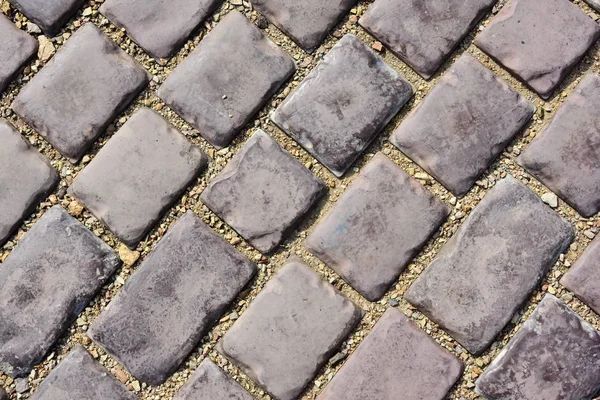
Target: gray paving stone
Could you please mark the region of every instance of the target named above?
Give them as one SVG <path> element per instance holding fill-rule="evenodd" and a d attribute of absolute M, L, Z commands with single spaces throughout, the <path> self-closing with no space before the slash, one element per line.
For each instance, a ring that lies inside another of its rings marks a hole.
<path fill-rule="evenodd" d="M 532 191 L 511 176 L 500 181 L 484 198 L 440 252 L 405 294 L 405 298 L 431 319 L 438 324 L 471 353 L 478 354 L 485 350 L 511 318 L 573 239 L 573 229 L 570 224 L 542 202 Z"/>
<path fill-rule="evenodd" d="M 88 23 L 79 29 L 54 56 L 52 60 L 25 86 L 12 104 L 12 109 L 66 157 L 73 162 L 78 161 L 104 129 L 136 96 L 145 87 L 149 80 L 149 75 L 137 62 L 123 51 L 92 24 Z"/>
<path fill-rule="evenodd" d="M 35 23 L 43 30 L 45 34 L 51 37 L 56 35 L 71 18 L 82 4 L 85 0 L 7 0 L 18 9 L 29 19 Z"/>
<path fill-rule="evenodd" d="M 287 236 L 307 213 L 325 193 L 326 189 L 325 185 L 297 160 L 284 150 L 262 130 L 257 130 L 239 152 L 210 184 L 201 195 L 201 199 L 204 203 L 257 249 L 264 253 L 272 252 Z"/>
<path fill-rule="evenodd" d="M 36 54 L 38 47 L 38 41 L 26 33 L 17 28 L 7 17 L 0 13 L 0 38 L 2 38 L 0 45 L 0 95 L 6 89 L 13 79 L 22 69 L 29 60 Z"/>
<path fill-rule="evenodd" d="M 74 349 L 67 355 L 42 383 L 30 399 L 35 400 L 133 400 L 139 399 L 131 393 L 101 365 L 80 345 L 76 345 Z"/>
<path fill-rule="evenodd" d="M 255 398 L 211 361 L 208 358 L 203 361 L 187 383 L 181 389 L 176 395 L 173 400 L 215 400 L 219 399 L 236 400 L 252 400 Z"/>
<path fill-rule="evenodd" d="M 535 108 L 530 102 L 516 92 L 504 81 L 494 75 L 491 71 L 470 55 L 465 54 L 455 62 L 421 103 L 401 124 L 391 136 L 390 141 L 403 152 L 433 176 L 449 190 L 459 197 L 465 195 L 484 172 L 533 115 Z"/>
<path fill-rule="evenodd" d="M 491 8 L 497 0 L 431 0 L 425 2 L 421 0 L 376 0 L 361 19 L 359 23 L 425 79 L 429 79 L 438 69 L 465 37 Z"/>
<path fill-rule="evenodd" d="M 141 108 L 129 120 L 107 143 L 87 167 L 81 171 L 69 189 L 70 193 L 76 197 L 100 220 L 126 244 L 131 247 L 136 246 L 186 188 L 200 173 L 207 165 L 209 158 L 174 127 L 150 109 Z"/>
<path fill-rule="evenodd" d="M 597 313 L 600 314 L 600 287 L 597 282 L 600 282 L 600 235 L 586 249 L 576 262 L 562 278 L 560 282 L 562 285 L 572 292 Z"/>
<path fill-rule="evenodd" d="M 108 246 L 59 206 L 54 206 L 45 213 L 23 238 L 0 267 L 0 369 L 11 376 L 21 376 L 27 374 L 33 366 L 41 361 L 50 348 L 88 303 L 97 291 L 112 274 L 120 263 L 118 255 Z"/>
<path fill-rule="evenodd" d="M 196 28 L 212 13 L 223 0 L 108 0 L 100 7 L 100 12 L 116 25 L 127 30 L 127 34 L 147 52 L 154 58 L 170 58 L 184 43 Z"/>
<path fill-rule="evenodd" d="M 380 299 L 410 261 L 449 215 L 450 209 L 382 153 L 378 153 L 362 170 L 360 174 L 336 203 L 330 213 L 317 226 L 305 242 L 305 247 L 332 268 L 370 301 L 376 301 Z"/>
<path fill-rule="evenodd" d="M 412 87 L 408 82 L 354 35 L 348 34 L 342 38 L 276 111 L 272 118 L 274 122 L 312 154 L 338 177 L 342 176 L 350 166 L 409 99 L 412 95 Z"/>
<path fill-rule="evenodd" d="M 595 10 L 600 12 L 600 0 L 585 0 L 591 7 L 595 9 Z"/>
<path fill-rule="evenodd" d="M 311 53 L 322 43 L 331 29 L 342 19 L 357 2 L 357 0 L 330 0 L 325 2 L 321 0 L 252 0 L 252 6 L 267 18 L 306 51 Z"/>
<path fill-rule="evenodd" d="M 0 179 L 0 246 L 4 243 L 20 224 L 22 220 L 32 213 L 37 204 L 51 192 L 58 182 L 59 178 L 57 173 L 46 158 L 35 149 L 28 145 L 18 132 L 6 121 L 0 118 Z"/>
<path fill-rule="evenodd" d="M 600 27 L 577 6 L 566 0 L 510 0 L 476 39 L 475 44 L 482 50 L 515 75 L 519 77 L 543 98 L 548 99 L 556 88 L 596 41 L 600 35 Z"/>
<path fill-rule="evenodd" d="M 253 24 L 240 13 L 233 9 L 201 42 L 191 55 L 181 64 L 174 71 L 160 88 L 158 94 L 164 101 L 188 122 L 197 128 L 202 136 L 219 149 L 228 146 L 242 128 L 264 104 L 295 71 L 295 61 L 268 38 Z"/>
<path fill-rule="evenodd" d="M 222 339 L 219 350 L 241 368 L 278 400 L 289 400 L 297 398 L 305 387 L 359 321 L 363 311 L 321 279 L 319 275 L 296 258 L 288 261 L 278 273 L 274 276 Z"/>
<path fill-rule="evenodd" d="M 4 389 L 0 388 L 0 400 L 9 400 L 9 398 L 8 394 Z"/>
<path fill-rule="evenodd" d="M 592 399 L 600 387 L 600 332 L 596 331 L 593 326 L 582 319 L 565 305 L 552 295 L 546 295 L 534 312 L 511 340 L 502 352 L 490 365 L 476 382 L 476 391 L 489 400 L 537 400 Z"/>
<path fill-rule="evenodd" d="M 578 211 L 583 216 L 590 217 L 600 211 L 600 165 L 597 160 L 600 149 L 600 116 L 598 112 L 600 105 L 600 76 L 590 73 L 581 82 L 569 96 L 564 104 L 558 111 L 547 128 L 529 146 L 516 161 Z"/>
<path fill-rule="evenodd" d="M 120 361 L 136 378 L 153 385 L 160 385 L 175 371 L 209 329 L 246 285 L 254 274 L 256 269 L 255 265 L 215 233 L 193 212 L 188 211 L 161 240 L 156 248 L 140 266 L 109 306 L 94 322 L 88 332 L 89 336 Z"/>

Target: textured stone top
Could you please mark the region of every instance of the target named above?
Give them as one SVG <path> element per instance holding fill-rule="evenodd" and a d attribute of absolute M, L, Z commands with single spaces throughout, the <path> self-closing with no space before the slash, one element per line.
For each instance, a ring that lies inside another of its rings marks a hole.
<path fill-rule="evenodd" d="M 586 249 L 576 262 L 562 278 L 559 282 L 578 296 L 581 300 L 598 314 L 600 314 L 600 280 L 600 234 Z"/>
<path fill-rule="evenodd" d="M 58 32 L 67 22 L 84 2 L 84 0 L 7 0 L 11 3 L 25 15 L 29 19 L 34 22 L 50 37 L 55 36 Z"/>
<path fill-rule="evenodd" d="M 9 400 L 9 398 L 8 394 L 4 389 L 0 388 L 0 400 Z"/>
<path fill-rule="evenodd" d="M 0 36 L 1 40 L 0 45 L 0 95 L 11 81 L 20 71 L 27 61 L 28 61 L 35 55 L 38 48 L 38 41 L 31 36 L 16 27 L 4 14 L 0 13 Z"/>

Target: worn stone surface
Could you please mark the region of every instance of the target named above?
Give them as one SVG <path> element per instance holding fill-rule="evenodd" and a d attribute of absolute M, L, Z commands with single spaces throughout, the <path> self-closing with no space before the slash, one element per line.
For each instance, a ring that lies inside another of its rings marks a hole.
<path fill-rule="evenodd" d="M 355 160 L 410 98 L 412 94 L 412 88 L 408 82 L 354 35 L 348 34 L 341 39 L 299 86 L 282 104 L 273 115 L 272 120 L 337 176 L 342 176 Z"/>
<path fill-rule="evenodd" d="M 535 400 L 592 399 L 600 387 L 600 332 L 596 331 L 592 325 L 585 321 L 552 295 L 547 295 L 533 313 L 500 354 L 486 370 L 476 383 L 476 390 L 488 400 Z"/>
<path fill-rule="evenodd" d="M 591 7 L 595 9 L 595 10 L 600 12 L 600 0 L 585 0 Z"/>
<path fill-rule="evenodd" d="M 366 29 L 389 48 L 400 58 L 426 79 L 430 79 L 454 49 L 492 7 L 497 0 L 430 0 L 425 2 L 421 0 L 377 0 L 371 6 L 359 22 Z"/>
<path fill-rule="evenodd" d="M 255 398 L 224 372 L 208 358 L 203 361 L 190 379 L 180 390 L 175 396 L 173 400 L 210 400 L 214 399 L 241 400 L 252 400 Z"/>
<path fill-rule="evenodd" d="M 56 185 L 58 181 L 58 174 L 45 157 L 29 145 L 13 127 L 7 121 L 0 119 L 0 246 L 4 243 L 19 225 L 23 218 L 27 217 L 37 205 Z"/>
<path fill-rule="evenodd" d="M 278 400 L 289 400 L 297 398 L 308 383 L 359 321 L 363 311 L 321 279 L 319 275 L 297 259 L 290 260 L 269 282 L 220 342 L 220 351 L 228 357 Z"/>
<path fill-rule="evenodd" d="M 201 195 L 201 200 L 259 251 L 266 253 L 273 251 L 286 237 L 308 211 L 325 194 L 326 186 L 306 168 L 282 148 L 262 130 L 257 130 L 238 153 L 209 185 Z"/>
<path fill-rule="evenodd" d="M 36 54 L 38 47 L 38 42 L 31 36 L 17 28 L 7 17 L 0 13 L 0 36 L 1 40 L 0 45 L 0 95 L 11 82 L 14 77 L 18 74 L 29 60 Z"/>
<path fill-rule="evenodd" d="M 434 196 L 383 154 L 379 152 L 362 170 L 360 174 L 336 203 L 333 209 L 317 226 L 305 242 L 305 247 L 332 268 L 370 301 L 378 301 L 405 267 L 420 250 L 424 244 L 443 222 L 450 212 L 449 207 Z"/>
<path fill-rule="evenodd" d="M 540 281 L 562 252 L 568 247 L 574 236 L 572 226 L 544 203 L 529 189 L 509 175 L 499 182 L 483 199 L 459 229 L 405 294 L 407 300 L 440 326 L 471 353 L 478 354 L 487 348 Z"/>
<path fill-rule="evenodd" d="M 37 400 L 137 400 L 136 396 L 128 391 L 125 387 L 102 366 L 81 346 L 77 345 L 59 364 L 47 377 L 30 399 Z"/>
<path fill-rule="evenodd" d="M 154 58 L 170 58 L 184 43 L 201 22 L 205 20 L 223 0 L 108 0 L 100 7 L 100 12 L 116 25 L 126 29 L 129 36 Z"/>
<path fill-rule="evenodd" d="M 104 129 L 129 103 L 148 82 L 149 77 L 146 71 L 92 24 L 88 23 L 79 29 L 65 44 L 47 65 L 25 86 L 12 104 L 12 108 L 30 125 L 66 157 L 76 163 Z"/>
<path fill-rule="evenodd" d="M 9 397 L 7 393 L 4 389 L 0 388 L 0 400 L 9 400 Z"/>
<path fill-rule="evenodd" d="M 133 115 L 107 143 L 87 167 L 79 173 L 69 190 L 76 197 L 99 219 L 104 223 L 129 247 L 134 247 L 141 240 L 186 188 L 208 164 L 208 157 L 175 128 L 152 110 L 143 108 Z"/>
<path fill-rule="evenodd" d="M 475 44 L 482 50 L 514 74 L 519 77 L 543 98 L 547 99 L 600 36 L 600 27 L 578 7 L 567 0 L 510 0 L 476 39 Z"/>
<path fill-rule="evenodd" d="M 51 37 L 56 35 L 75 13 L 85 0 L 7 0 L 24 14 L 29 19 L 39 26 L 43 30 L 45 34 Z"/>
<path fill-rule="evenodd" d="M 565 287 L 571 291 L 598 314 L 600 314 L 600 280 L 600 236 L 598 236 L 589 246 L 577 260 L 576 262 L 563 277 L 560 282 Z"/>
<path fill-rule="evenodd" d="M 589 73 L 570 95 L 544 132 L 537 137 L 517 160 L 526 170 L 539 179 L 550 189 L 557 194 L 585 217 L 590 217 L 600 211 L 600 164 L 598 160 L 600 156 L 600 116 L 598 112 L 600 105 L 600 75 Z"/>
<path fill-rule="evenodd" d="M 158 92 L 160 97 L 188 122 L 197 128 L 202 136 L 218 148 L 227 147 L 241 129 L 263 105 L 295 71 L 295 61 L 268 38 L 255 26 L 240 13 L 233 10 L 203 39 L 195 50 L 167 79 Z"/>
<path fill-rule="evenodd" d="M 89 336 L 117 358 L 136 378 L 153 385 L 160 385 L 171 375 L 194 348 L 202 337 L 246 285 L 255 272 L 255 265 L 216 234 L 192 211 L 188 211 L 164 237 L 156 248 L 142 264 L 105 311 L 96 319 L 88 332 Z"/>
<path fill-rule="evenodd" d="M 12 376 L 23 376 L 44 357 L 46 353 L 67 327 L 87 305 L 89 301 L 119 265 L 119 258 L 113 250 L 72 217 L 60 206 L 55 206 L 44 214 L 28 232 L 0 267 L 0 370 Z"/>
<path fill-rule="evenodd" d="M 521 131 L 536 109 L 531 103 L 515 91 L 504 81 L 494 75 L 491 71 L 470 55 L 466 54 L 458 59 L 419 105 L 401 124 L 391 136 L 390 141 L 457 196 L 464 196 L 515 135 Z"/>

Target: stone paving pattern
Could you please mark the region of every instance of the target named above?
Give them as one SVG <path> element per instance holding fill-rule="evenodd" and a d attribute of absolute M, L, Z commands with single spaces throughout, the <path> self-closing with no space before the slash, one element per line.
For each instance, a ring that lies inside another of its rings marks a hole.
<path fill-rule="evenodd" d="M 0 37 L 3 43 L 0 47 L 0 95 L 16 75 L 21 71 L 24 66 L 36 53 L 38 49 L 38 42 L 31 36 L 17 28 L 8 18 L 0 13 Z"/>

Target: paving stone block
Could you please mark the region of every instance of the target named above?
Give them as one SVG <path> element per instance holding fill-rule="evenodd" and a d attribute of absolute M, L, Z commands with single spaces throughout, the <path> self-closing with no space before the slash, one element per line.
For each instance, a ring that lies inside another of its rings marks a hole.
<path fill-rule="evenodd" d="M 67 355 L 42 383 L 30 399 L 35 400 L 133 400 L 139 399 L 131 393 L 80 345 L 76 345 L 74 349 Z"/>
<path fill-rule="evenodd" d="M 523 128 L 535 111 L 535 107 L 473 57 L 466 53 L 455 62 L 421 103 L 401 124 L 391 136 L 390 141 L 457 196 L 464 196 L 506 146 Z"/>
<path fill-rule="evenodd" d="M 54 343 L 77 316 L 116 269 L 120 262 L 118 255 L 108 246 L 59 206 L 54 206 L 45 213 L 23 238 L 0 267 L 0 369 L 11 376 L 21 376 L 27 374 L 33 366 L 40 362 Z"/>
<path fill-rule="evenodd" d="M 312 53 L 323 41 L 329 32 L 349 11 L 357 2 L 357 0 L 331 0 L 327 1 L 317 0 L 252 0 L 252 6 L 267 18 L 306 51 Z"/>
<path fill-rule="evenodd" d="M 36 54 L 38 47 L 38 41 L 31 36 L 17 28 L 7 17 L 0 13 L 0 38 L 2 38 L 0 44 L 0 94 L 6 89 L 16 75 L 21 72 L 26 63 Z"/>
<path fill-rule="evenodd" d="M 296 258 L 288 261 L 277 274 L 273 277 L 222 339 L 219 350 L 241 368 L 253 379 L 278 400 L 291 400 L 297 398 L 306 386 L 359 321 L 362 316 L 362 310 L 327 283 L 321 280 L 319 275 Z"/>
<path fill-rule="evenodd" d="M 173 400 L 211 400 L 215 399 L 240 400 L 252 400 L 255 398 L 249 393 L 233 379 L 225 373 L 209 359 L 207 357 L 200 365 L 194 374 L 175 396 Z"/>
<path fill-rule="evenodd" d="M 0 400 L 9 400 L 9 398 L 8 394 L 4 389 L 0 388 Z"/>
<path fill-rule="evenodd" d="M 405 294 L 405 298 L 431 319 L 438 324 L 471 353 L 478 354 L 485 350 L 511 318 L 573 239 L 573 229 L 570 224 L 540 200 L 532 191 L 511 176 L 502 180 L 489 192 L 430 264 Z"/>
<path fill-rule="evenodd" d="M 598 112 L 600 105 L 600 76 L 590 73 L 581 82 L 569 96 L 543 133 L 536 138 L 516 161 L 585 217 L 590 217 L 600 211 L 600 164 L 597 157 L 600 152 L 600 116 Z"/>
<path fill-rule="evenodd" d="M 595 10 L 600 12 L 600 0 L 585 0 L 591 7 L 595 9 Z"/>
<path fill-rule="evenodd" d="M 246 285 L 254 274 L 256 269 L 255 265 L 215 233 L 193 212 L 188 211 L 163 238 L 156 248 L 140 266 L 109 306 L 95 321 L 88 332 L 89 336 L 120 361 L 136 378 L 153 385 L 160 385 L 175 371 L 209 329 Z"/>
<path fill-rule="evenodd" d="M 410 261 L 449 215 L 450 209 L 382 153 L 378 153 L 363 169 L 360 174 L 336 203 L 331 211 L 309 236 L 305 243 L 305 247 L 332 268 L 370 301 L 376 301 L 380 299 Z"/>
<path fill-rule="evenodd" d="M 589 246 L 583 253 L 576 262 L 562 278 L 560 282 L 562 285 L 572 292 L 597 313 L 600 314 L 600 287 L 597 282 L 600 282 L 600 235 Z"/>
<path fill-rule="evenodd" d="M 82 5 L 85 0 L 7 0 L 18 9 L 29 19 L 35 23 L 43 30 L 45 34 L 51 37 L 56 35 L 71 18 Z"/>
<path fill-rule="evenodd" d="M 438 69 L 465 37 L 491 8 L 497 0 L 435 0 L 431 1 L 413 0 L 376 0 L 358 22 L 366 29 L 425 79 L 429 79 Z"/>
<path fill-rule="evenodd" d="M 32 213 L 37 204 L 51 192 L 58 182 L 59 178 L 57 173 L 46 158 L 35 149 L 28 145 L 18 132 L 7 121 L 0 119 L 0 245 L 2 245 L 20 224 L 22 220 Z"/>
<path fill-rule="evenodd" d="M 69 189 L 70 193 L 79 199 L 87 208 L 125 243 L 130 247 L 135 247 L 187 187 L 207 165 L 209 158 L 174 127 L 150 109 L 141 108 L 129 120 L 107 143 L 87 167 L 81 171 Z"/>
<path fill-rule="evenodd" d="M 547 295 L 533 313 L 496 359 L 490 365 L 476 382 L 476 391 L 488 400 L 535 400 L 592 399 L 600 387 L 600 332 L 596 331 L 593 326 L 585 321 L 552 295 Z"/>
<path fill-rule="evenodd" d="M 297 160 L 284 150 L 262 130 L 257 130 L 238 153 L 209 185 L 201 195 L 201 199 L 204 203 L 257 249 L 264 253 L 272 252 L 287 236 L 307 213 L 325 193 L 326 189 L 325 185 Z"/>
<path fill-rule="evenodd" d="M 52 60 L 25 86 L 12 104 L 12 109 L 72 162 L 77 162 L 105 128 L 136 96 L 148 83 L 149 75 L 137 62 L 123 51 L 92 24 L 88 23 L 77 31 L 54 56 Z"/>
<path fill-rule="evenodd" d="M 520 78 L 544 99 L 548 99 L 554 91 L 600 36 L 600 27 L 577 6 L 567 0 L 510 0 L 476 39 L 475 44 L 482 50 L 511 72 Z"/>
<path fill-rule="evenodd" d="M 412 87 L 408 82 L 354 35 L 346 34 L 276 111 L 272 118 L 274 122 L 312 154 L 338 177 L 342 176 L 351 165 L 409 99 L 412 95 Z"/>
<path fill-rule="evenodd" d="M 242 14 L 233 10 L 201 42 L 191 55 L 181 64 L 174 71 L 160 88 L 158 94 L 164 101 L 188 122 L 199 130 L 201 135 L 219 149 L 228 146 L 242 128 L 295 71 L 295 61 L 268 38 Z"/>
<path fill-rule="evenodd" d="M 185 42 L 195 29 L 212 13 L 223 0 L 108 0 L 100 7 L 100 12 L 116 25 L 127 30 L 127 34 L 147 52 L 153 57 L 158 59 L 171 57 Z"/>

